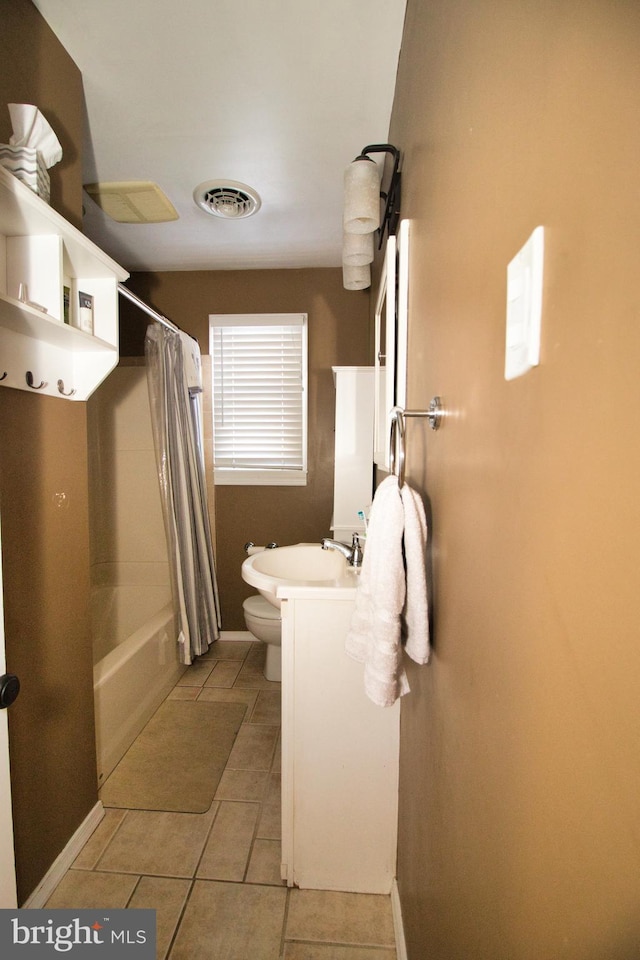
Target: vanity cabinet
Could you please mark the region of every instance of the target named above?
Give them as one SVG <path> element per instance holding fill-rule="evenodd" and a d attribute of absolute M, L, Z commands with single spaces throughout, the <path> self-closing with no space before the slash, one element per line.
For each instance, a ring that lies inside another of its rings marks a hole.
<path fill-rule="evenodd" d="M 0 385 L 75 400 L 86 400 L 118 363 L 118 282 L 125 281 L 129 274 L 6 169 L 0 167 Z M 81 311 L 81 302 L 91 304 Z"/>
<path fill-rule="evenodd" d="M 355 601 L 355 588 L 315 588 L 291 587 L 282 592 L 282 878 L 291 886 L 303 888 L 389 894 L 396 871 L 400 703 L 384 709 L 373 704 L 364 693 L 363 665 L 351 659 L 343 649 Z"/>

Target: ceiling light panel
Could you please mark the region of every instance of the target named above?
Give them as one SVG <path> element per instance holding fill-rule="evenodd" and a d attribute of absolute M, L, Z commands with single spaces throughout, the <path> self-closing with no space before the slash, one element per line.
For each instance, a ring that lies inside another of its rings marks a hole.
<path fill-rule="evenodd" d="M 172 204 L 157 184 L 149 181 L 128 181 L 126 182 L 108 182 L 87 184 L 83 187 L 100 208 L 113 220 L 120 223 L 158 223 L 176 220 L 180 217 Z"/>

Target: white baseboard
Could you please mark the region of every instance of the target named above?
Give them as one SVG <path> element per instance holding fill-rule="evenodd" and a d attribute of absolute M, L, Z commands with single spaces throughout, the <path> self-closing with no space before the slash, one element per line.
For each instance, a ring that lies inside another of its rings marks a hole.
<path fill-rule="evenodd" d="M 22 906 L 25 909 L 42 909 L 49 898 L 84 846 L 86 842 L 103 818 L 105 814 L 103 803 L 99 800 L 70 839 L 38 885 Z"/>
<path fill-rule="evenodd" d="M 391 901 L 396 947 L 397 960 L 408 960 L 402 917 L 400 900 L 397 880 L 393 879 L 391 894 Z"/>
<path fill-rule="evenodd" d="M 221 631 L 219 640 L 227 641 L 256 641 L 256 639 L 250 632 L 245 630 L 246 631 Z"/>

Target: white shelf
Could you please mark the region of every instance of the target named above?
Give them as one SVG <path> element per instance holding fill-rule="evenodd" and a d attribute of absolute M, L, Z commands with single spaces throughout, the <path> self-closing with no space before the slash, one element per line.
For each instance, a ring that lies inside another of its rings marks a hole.
<path fill-rule="evenodd" d="M 127 279 L 128 273 L 14 176 L 0 166 L 0 378 L 0 385 L 68 399 L 86 400 L 118 363 L 118 283 Z M 80 290 L 93 298 L 93 335 L 63 320 L 65 286 L 70 288 L 70 308 L 72 322 Z M 46 308 L 46 312 L 18 300 L 20 282 L 27 285 L 29 299 Z M 26 382 L 28 372 L 32 380 L 37 390 Z"/>
<path fill-rule="evenodd" d="M 374 367 L 332 367 L 336 389 L 335 432 L 334 498 L 331 529 L 336 539 L 350 542 L 353 533 L 366 534 L 366 525 L 358 516 L 360 510 L 368 515 L 373 496 L 374 418 Z"/>

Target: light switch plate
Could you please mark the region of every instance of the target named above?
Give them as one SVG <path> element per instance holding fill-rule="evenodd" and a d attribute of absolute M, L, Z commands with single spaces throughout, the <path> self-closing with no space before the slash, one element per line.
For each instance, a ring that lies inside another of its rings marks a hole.
<path fill-rule="evenodd" d="M 509 264 L 507 270 L 507 303 L 505 369 L 505 379 L 510 380 L 522 375 L 539 363 L 540 350 L 544 255 L 544 227 L 538 226 L 518 253 Z"/>

